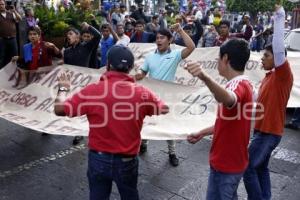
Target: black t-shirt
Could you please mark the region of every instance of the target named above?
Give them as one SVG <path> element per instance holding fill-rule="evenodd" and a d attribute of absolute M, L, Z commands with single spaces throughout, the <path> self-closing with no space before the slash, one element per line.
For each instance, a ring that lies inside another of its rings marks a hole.
<path fill-rule="evenodd" d="M 89 67 L 90 65 L 90 61 L 93 50 L 97 48 L 99 44 L 101 36 L 99 32 L 94 28 L 90 26 L 89 29 L 89 30 L 93 35 L 94 36 L 92 40 L 88 42 L 82 42 L 78 44 L 75 46 L 68 47 L 64 52 L 64 62 L 65 64 L 74 65 L 85 67 Z"/>

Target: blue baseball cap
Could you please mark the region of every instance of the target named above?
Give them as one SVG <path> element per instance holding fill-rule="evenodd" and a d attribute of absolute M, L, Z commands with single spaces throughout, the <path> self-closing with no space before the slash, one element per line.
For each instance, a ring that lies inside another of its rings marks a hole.
<path fill-rule="evenodd" d="M 126 72 L 130 71 L 133 68 L 134 64 L 134 56 L 131 50 L 127 47 L 123 45 L 113 45 L 109 50 L 107 54 L 107 61 L 110 66 L 117 71 Z"/>

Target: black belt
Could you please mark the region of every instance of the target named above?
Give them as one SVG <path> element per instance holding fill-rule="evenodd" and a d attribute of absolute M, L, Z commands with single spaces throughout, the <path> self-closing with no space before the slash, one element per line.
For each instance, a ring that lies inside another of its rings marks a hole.
<path fill-rule="evenodd" d="M 134 158 L 137 156 L 135 155 L 130 155 L 115 153 L 101 152 L 94 150 L 90 149 L 91 152 L 102 155 L 111 155 L 122 158 Z"/>

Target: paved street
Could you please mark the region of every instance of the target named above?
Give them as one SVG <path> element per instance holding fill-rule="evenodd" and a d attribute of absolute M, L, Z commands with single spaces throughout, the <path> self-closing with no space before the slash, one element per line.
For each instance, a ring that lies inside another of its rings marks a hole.
<path fill-rule="evenodd" d="M 76 146 L 71 145 L 72 137 L 50 135 L 46 136 L 41 136 L 41 134 L 25 128 L 0 119 L 0 200 L 84 200 L 88 199 L 88 187 L 86 175 L 87 161 L 87 150 L 86 143 Z M 139 180 L 139 186 L 140 198 L 143 200 L 182 200 L 186 199 L 191 200 L 200 200 L 205 199 L 205 193 L 207 185 L 208 168 L 208 153 L 210 146 L 210 141 L 206 139 L 194 145 L 189 144 L 185 141 L 179 141 L 177 144 L 177 151 L 180 158 L 180 167 L 174 168 L 168 164 L 167 145 L 165 141 L 151 141 L 146 154 L 140 157 Z M 273 155 L 270 166 L 272 182 L 273 200 L 300 200 L 300 133 L 295 131 L 286 130 L 285 136 Z M 247 199 L 242 182 L 239 187 L 239 195 L 240 199 Z M 117 189 L 114 187 L 111 199 L 119 199 Z"/>

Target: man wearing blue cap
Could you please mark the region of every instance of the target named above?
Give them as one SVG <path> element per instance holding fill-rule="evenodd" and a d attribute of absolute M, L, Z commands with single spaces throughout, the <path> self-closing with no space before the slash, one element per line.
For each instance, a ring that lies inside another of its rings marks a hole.
<path fill-rule="evenodd" d="M 132 52 L 127 47 L 120 45 L 115 45 L 108 51 L 107 58 L 107 71 L 103 74 L 98 82 L 89 85 L 65 101 L 64 99 L 70 90 L 70 77 L 63 73 L 59 78 L 59 88 L 54 107 L 55 115 L 72 117 L 86 115 L 88 120 L 90 129 L 89 131 L 88 176 L 90 192 L 90 200 L 98 200 L 109 199 L 112 188 L 112 182 L 115 182 L 120 193 L 121 199 L 135 200 L 139 199 L 137 187 L 138 173 L 138 154 L 141 141 L 141 137 L 140 133 L 142 128 L 144 118 L 148 116 L 168 113 L 168 108 L 163 101 L 159 100 L 150 90 L 140 85 L 136 84 L 133 78 L 129 74 L 134 65 L 134 57 Z"/>

